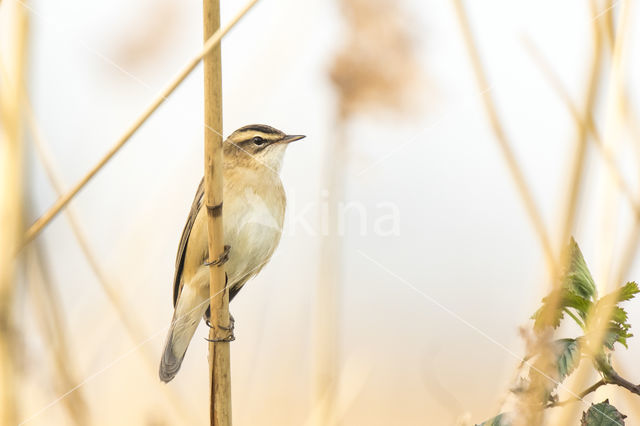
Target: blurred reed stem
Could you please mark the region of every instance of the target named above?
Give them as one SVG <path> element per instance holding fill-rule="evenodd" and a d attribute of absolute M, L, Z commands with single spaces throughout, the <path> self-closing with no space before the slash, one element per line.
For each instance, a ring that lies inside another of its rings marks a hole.
<path fill-rule="evenodd" d="M 607 77 L 608 83 L 604 106 L 604 127 L 602 145 L 610 154 L 615 159 L 622 147 L 623 141 L 621 123 L 623 119 L 621 112 L 626 94 L 625 88 L 622 50 L 624 49 L 626 36 L 615 33 L 614 8 L 615 3 L 611 0 L 606 0 L 604 4 L 606 8 L 602 15 L 597 21 L 601 29 L 603 45 L 611 61 L 610 73 Z M 601 199 L 598 206 L 602 213 L 600 228 L 600 235 L 598 239 L 599 263 L 598 274 L 595 279 L 606 287 L 613 278 L 613 269 L 616 238 L 619 225 L 619 209 L 620 205 L 615 188 L 616 184 L 614 176 L 607 174 L 600 175 Z M 618 24 L 618 30 L 623 30 L 628 27 L 629 13 L 621 13 Z M 634 215 L 639 214 L 635 210 Z"/>
<path fill-rule="evenodd" d="M 637 255 L 640 238 L 640 214 L 635 214 L 633 222 L 632 229 L 628 234 L 628 236 L 623 246 L 623 253 L 616 273 L 614 277 L 614 282 L 620 283 L 627 277 Z M 622 112 L 629 128 L 634 142 L 634 146 L 637 152 L 637 160 L 640 165 L 640 128 L 637 124 L 637 114 L 632 110 L 632 106 L 625 96 Z M 640 191 L 637 196 L 640 198 Z M 640 166 L 638 170 L 640 175 Z"/>
<path fill-rule="evenodd" d="M 587 128 L 609 172 L 620 191 L 624 195 L 634 212 L 634 217 L 640 217 L 640 204 L 637 202 L 632 190 L 622 175 L 620 169 L 616 163 L 613 153 L 605 147 L 592 116 L 587 117 L 587 121 L 584 122 L 576 104 L 574 102 L 558 76 L 552 69 L 550 64 L 536 46 L 528 39 L 524 39 L 524 45 L 534 61 L 541 70 L 550 85 L 556 92 L 559 97 L 564 103 L 574 120 L 577 127 L 583 126 Z"/>
<path fill-rule="evenodd" d="M 592 1 L 592 19 L 590 23 L 592 28 L 593 52 L 586 83 L 584 104 L 581 113 L 581 119 L 577 131 L 573 154 L 569 158 L 569 170 L 566 201 L 561 217 L 560 238 L 558 244 L 562 247 L 559 264 L 564 271 L 568 267 L 569 257 L 569 241 L 577 221 L 578 209 L 578 203 L 584 180 L 584 172 L 587 156 L 588 137 L 589 133 L 587 124 L 592 116 L 595 109 L 598 92 L 600 88 L 603 58 L 602 43 L 602 33 L 597 21 L 598 14 L 595 6 Z M 552 358 L 553 351 L 552 344 L 553 332 L 538 334 L 536 353 L 545 355 L 534 365 L 550 377 L 554 377 L 555 363 Z M 546 402 L 547 396 L 548 379 L 540 375 L 535 383 L 532 394 L 533 399 L 528 402 L 531 408 L 542 410 Z M 559 296 L 562 292 L 556 291 L 562 286 L 562 273 L 552 276 L 552 287 L 550 291 L 548 317 L 543 319 L 543 323 L 551 324 L 549 319 L 555 315 L 560 303 Z M 579 389 L 574 389 L 571 395 L 577 395 L 585 386 L 581 385 Z"/>
<path fill-rule="evenodd" d="M 588 355 L 594 356 L 599 352 L 605 338 L 609 322 L 612 316 L 615 303 L 610 306 L 605 306 L 594 315 L 588 319 L 585 334 L 589 337 L 583 350 Z M 624 51 L 622 47 L 626 37 L 628 20 L 625 16 L 629 10 L 629 1 L 621 0 L 620 13 L 620 24 L 615 32 L 614 49 L 611 78 L 615 81 L 609 87 L 621 87 L 622 82 L 616 80 L 620 78 L 620 74 L 615 71 L 615 67 L 623 60 L 617 55 L 622 55 Z M 554 417 L 555 424 L 562 425 L 568 424 L 576 417 L 578 409 L 577 404 L 569 404 L 561 409 L 558 416 Z M 571 389 L 572 394 L 579 392 L 581 388 L 584 388 L 589 375 L 589 369 L 579 369 L 573 377 Z M 594 15 L 594 27 L 596 32 L 595 43 L 596 56 L 600 56 L 603 32 L 597 22 L 595 17 L 598 16 L 596 2 L 592 0 L 592 10 Z M 621 283 L 613 283 L 608 278 L 598 289 L 603 292 L 608 292 L 612 290 L 611 286 L 619 286 Z M 610 109 L 615 103 L 609 105 Z M 584 109 L 590 114 L 590 110 Z M 611 113 L 615 113 L 614 109 Z"/>
<path fill-rule="evenodd" d="M 404 11 L 404 2 L 391 0 L 338 0 L 340 11 L 345 24 L 345 33 L 340 40 L 342 47 L 335 52 L 329 72 L 330 79 L 336 91 L 337 99 L 333 132 L 324 163 L 323 178 L 327 199 L 321 202 L 329 208 L 321 213 L 320 269 L 317 277 L 315 297 L 314 340 L 314 397 L 311 420 L 321 426 L 338 424 L 346 407 L 354 399 L 347 396 L 345 375 L 351 372 L 341 367 L 341 315 L 342 289 L 346 284 L 342 277 L 345 237 L 341 232 L 339 208 L 346 197 L 348 181 L 346 174 L 352 145 L 348 132 L 350 124 L 355 117 L 368 115 L 375 112 L 395 113 L 403 120 L 415 113 L 416 102 L 424 74 L 416 53 L 410 15 Z M 376 116 L 370 123 L 375 127 Z"/>
<path fill-rule="evenodd" d="M 37 220 L 31 225 L 25 234 L 21 243 L 26 244 L 38 235 L 44 228 L 69 202 L 113 157 L 137 131 L 142 125 L 173 92 L 197 66 L 204 56 L 213 51 L 219 44 L 221 40 L 255 4 L 258 0 L 249 0 L 231 20 L 228 24 L 217 31 L 206 41 L 201 51 L 182 68 L 179 72 L 152 101 L 134 121 L 106 154 L 69 190 L 62 196 Z"/>
<path fill-rule="evenodd" d="M 218 43 L 204 58 L 204 118 L 205 122 L 204 145 L 204 201 L 207 213 L 209 262 L 212 262 L 220 257 L 224 250 L 224 235 L 222 211 L 223 195 L 222 84 L 221 49 Z M 229 301 L 229 293 L 226 288 L 224 264 L 209 266 L 210 276 L 209 288 L 210 294 L 210 321 L 212 326 L 209 331 L 210 426 L 230 426 L 232 422 L 230 356 L 230 343 L 226 341 L 216 341 L 225 337 L 221 332 L 230 327 Z M 203 32 L 205 41 L 220 28 L 220 0 L 203 0 Z"/>
<path fill-rule="evenodd" d="M 14 323 L 15 268 L 16 254 L 23 227 L 23 164 L 22 101 L 20 88 L 23 84 L 26 73 L 28 22 L 27 14 L 24 7 L 14 0 L 5 0 L 0 6 L 0 13 L 9 16 L 3 22 L 8 24 L 0 30 L 3 39 L 10 41 L 4 45 L 8 48 L 0 52 L 0 58 L 2 73 L 2 83 L 0 87 L 0 229 L 0 315 L 0 401 L 0 424 L 11 425 L 18 423 L 18 404 L 19 384 L 16 378 L 17 369 L 16 338 L 17 329 Z"/>
<path fill-rule="evenodd" d="M 108 301 L 114 309 L 131 340 L 135 343 L 145 341 L 147 333 L 139 326 L 140 322 L 136 315 L 127 305 L 120 296 L 119 287 L 109 281 L 108 275 L 101 265 L 99 258 L 93 250 L 86 234 L 83 230 L 73 206 L 69 205 L 64 211 L 73 234 L 77 242 Z M 36 154 L 45 171 L 50 183 L 58 196 L 62 196 L 65 187 L 53 157 L 48 147 L 25 91 L 24 100 L 24 110 L 25 120 L 32 140 L 34 144 Z M 161 386 L 161 391 L 167 403 L 186 424 L 194 424 L 199 423 L 191 411 L 186 407 L 183 398 L 170 386 Z M 143 361 L 151 376 L 157 378 L 157 373 L 156 355 L 148 345 L 143 345 L 141 349 Z"/>
<path fill-rule="evenodd" d="M 62 395 L 72 389 L 76 390 L 61 400 L 66 409 L 73 424 L 80 426 L 91 424 L 88 407 L 78 381 L 73 367 L 76 363 L 69 346 L 67 335 L 68 328 L 63 318 L 63 308 L 58 294 L 51 284 L 49 269 L 40 244 L 33 244 L 27 254 L 28 259 L 28 270 L 33 275 L 27 280 L 30 299 L 32 300 L 34 316 L 41 331 L 45 346 L 49 350 L 45 351 L 51 358 L 53 367 L 52 371 L 55 393 Z"/>
<path fill-rule="evenodd" d="M 335 130 L 332 144 L 326 155 L 324 177 L 323 181 L 326 183 L 328 212 L 327 222 L 328 230 L 321 240 L 319 270 L 315 293 L 314 332 L 315 361 L 314 366 L 314 413 L 312 417 L 314 424 L 320 426 L 336 424 L 336 398 L 339 375 L 340 309 L 340 295 L 343 248 L 342 239 L 338 234 L 337 225 L 338 221 L 337 207 L 340 201 L 345 199 L 346 192 L 345 188 L 346 184 L 345 174 L 348 161 L 348 141 L 346 135 L 347 124 L 345 116 L 340 114 L 334 125 Z"/>
<path fill-rule="evenodd" d="M 551 276 L 555 276 L 557 268 L 554 252 L 551 241 L 539 208 L 536 203 L 526 179 L 513 151 L 512 144 L 507 135 L 497 110 L 496 104 L 491 92 L 488 80 L 469 21 L 466 10 L 461 0 L 453 0 L 453 3 L 467 50 L 476 79 L 478 88 L 481 92 L 484 106 L 491 126 L 512 178 L 521 197 L 534 229 L 542 247 L 546 262 Z"/>

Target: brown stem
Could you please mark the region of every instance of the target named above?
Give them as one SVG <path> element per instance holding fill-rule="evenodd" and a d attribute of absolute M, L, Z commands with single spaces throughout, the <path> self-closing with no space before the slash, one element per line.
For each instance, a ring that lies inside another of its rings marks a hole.
<path fill-rule="evenodd" d="M 640 384 L 636 385 L 627 380 L 622 377 L 616 372 L 612 370 L 606 375 L 608 376 L 604 379 L 607 384 L 613 384 L 624 388 L 635 394 L 640 395 Z"/>
<path fill-rule="evenodd" d="M 547 408 L 557 407 L 566 405 L 572 402 L 580 401 L 587 395 L 593 392 L 602 386 L 610 384 L 622 387 L 635 394 L 640 396 L 640 384 L 636 385 L 620 376 L 616 371 L 610 370 L 605 378 L 602 379 L 579 394 L 566 400 L 549 403 L 546 407 Z"/>
<path fill-rule="evenodd" d="M 556 401 L 548 404 L 545 408 L 549 408 L 563 406 L 569 403 L 579 401 L 583 399 L 587 395 L 593 392 L 602 386 L 608 383 L 603 379 L 591 386 L 585 390 L 579 393 L 578 395 L 563 401 Z"/>

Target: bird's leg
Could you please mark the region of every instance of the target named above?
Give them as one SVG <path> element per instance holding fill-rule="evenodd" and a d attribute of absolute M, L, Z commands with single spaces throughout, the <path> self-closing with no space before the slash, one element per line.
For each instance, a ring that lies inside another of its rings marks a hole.
<path fill-rule="evenodd" d="M 231 247 L 229 245 L 225 245 L 224 248 L 224 252 L 216 259 L 210 262 L 204 262 L 205 267 L 206 266 L 215 266 L 222 265 L 228 261 L 230 251 Z"/>

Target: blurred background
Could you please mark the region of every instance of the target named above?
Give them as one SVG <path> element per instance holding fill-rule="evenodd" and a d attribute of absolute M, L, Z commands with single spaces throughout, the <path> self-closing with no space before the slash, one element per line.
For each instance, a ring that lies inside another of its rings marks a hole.
<path fill-rule="evenodd" d="M 308 138 L 289 148 L 281 175 L 289 202 L 281 244 L 271 262 L 232 303 L 237 339 L 232 345 L 233 416 L 235 425 L 375 425 L 474 424 L 497 414 L 526 347 L 520 333 L 550 287 L 545 251 L 513 174 L 522 174 L 554 251 L 561 246 L 566 206 L 573 193 L 578 195 L 570 227 L 599 286 L 640 278 L 636 253 L 637 225 L 633 204 L 640 194 L 639 80 L 640 8 L 628 1 L 466 1 L 462 13 L 456 1 L 430 0 L 261 1 L 222 41 L 224 135 L 245 124 L 264 123 Z M 176 249 L 203 167 L 203 74 L 200 66 L 70 204 L 74 226 L 62 212 L 21 254 L 14 281 L 17 419 L 27 425 L 112 424 L 175 425 L 208 423 L 207 328 L 200 325 L 177 378 L 166 386 L 157 379 L 157 367 L 172 309 L 172 285 Z M 98 161 L 156 94 L 202 46 L 202 3 L 173 0 L 138 1 L 20 0 L 28 20 L 26 85 L 31 107 L 24 148 L 25 227 L 42 215 L 59 196 L 40 160 L 43 156 L 65 190 Z M 640 339 L 631 338 L 628 350 L 618 346 L 614 361 L 631 381 L 640 382 Z M 633 424 L 639 424 L 638 398 L 604 386 L 588 402 L 610 397 Z M 242 7 L 239 2 L 221 1 L 223 25 Z M 584 147 L 579 189 L 570 186 L 579 148 Z M 631 324 L 640 328 L 640 301 L 628 303 Z M 1 2 L 3 32 L 11 25 L 8 2 Z M 582 112 L 588 111 L 599 136 L 585 130 Z M 477 54 L 485 77 L 480 79 L 470 52 Z"/>

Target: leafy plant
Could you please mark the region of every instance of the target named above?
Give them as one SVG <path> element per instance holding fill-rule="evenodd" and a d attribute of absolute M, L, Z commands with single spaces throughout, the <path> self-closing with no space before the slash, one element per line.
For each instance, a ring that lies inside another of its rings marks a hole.
<path fill-rule="evenodd" d="M 571 338 L 564 338 L 552 341 L 542 349 L 538 348 L 526 359 L 547 358 L 550 364 L 546 374 L 534 367 L 536 377 L 529 371 L 529 376 L 517 391 L 521 394 L 532 392 L 533 380 L 544 381 L 544 396 L 547 401 L 540 409 L 564 405 L 581 399 L 601 386 L 611 384 L 623 387 L 633 393 L 640 395 L 640 385 L 636 385 L 621 377 L 614 369 L 610 361 L 616 342 L 627 348 L 627 340 L 633 336 L 627 313 L 621 304 L 634 298 L 640 291 L 636 282 L 629 282 L 609 294 L 599 297 L 595 283 L 577 243 L 571 238 L 568 264 L 561 277 L 559 288 L 555 289 L 542 300 L 542 305 L 532 316 L 534 330 L 537 336 L 542 336 L 552 330 L 557 329 L 568 317 L 577 324 L 582 331 L 581 335 Z M 573 373 L 584 357 L 590 360 L 602 379 L 576 397 L 560 402 L 554 392 L 556 387 L 564 380 Z M 624 425 L 624 416 L 607 400 L 592 406 L 584 412 L 581 421 L 583 426 L 597 426 Z M 595 344 L 596 351 L 587 351 L 587 342 L 593 349 L 593 331 L 598 321 L 607 321 L 603 338 Z M 512 423 L 504 412 L 497 416 L 484 422 L 480 426 L 506 426 Z"/>

